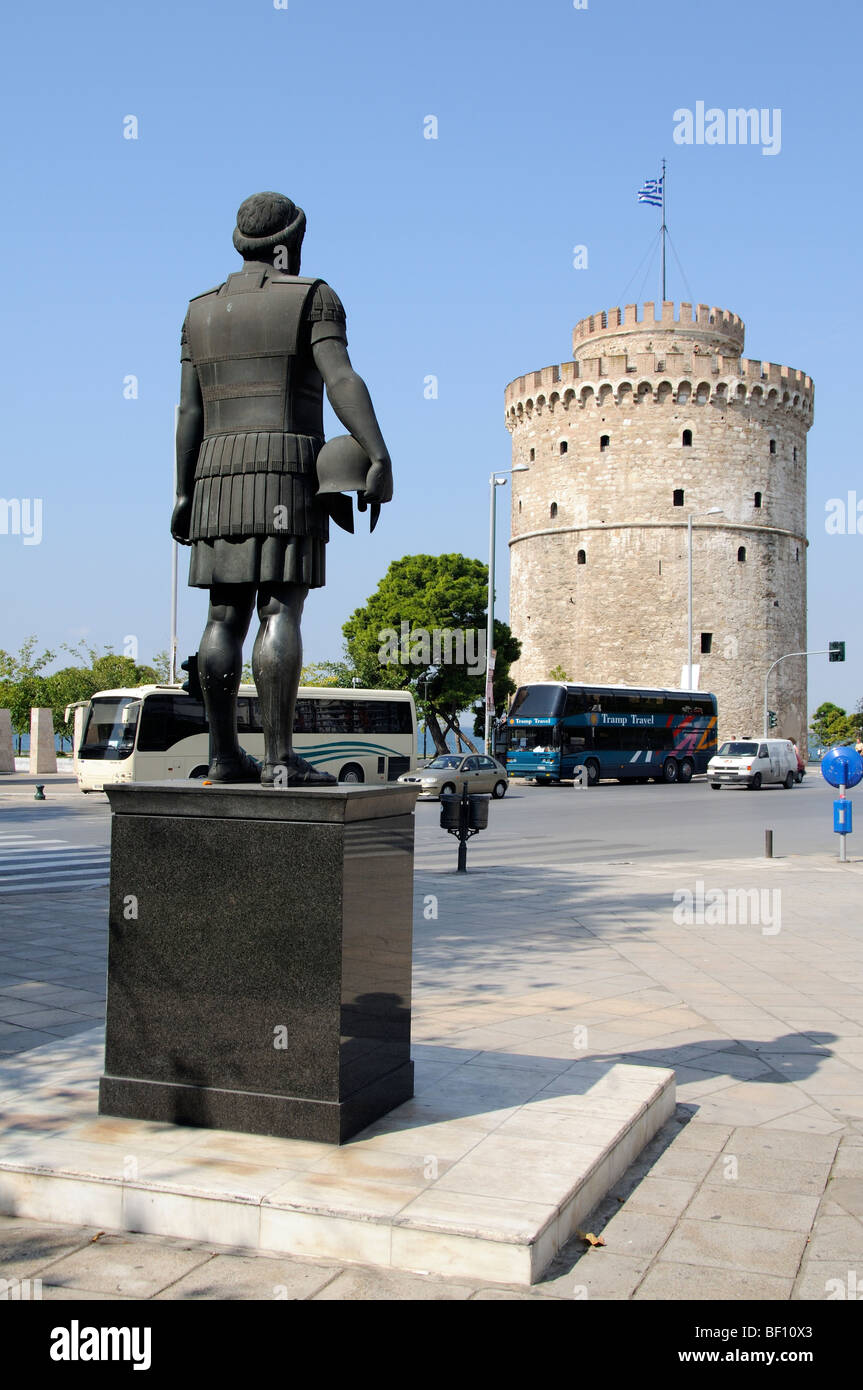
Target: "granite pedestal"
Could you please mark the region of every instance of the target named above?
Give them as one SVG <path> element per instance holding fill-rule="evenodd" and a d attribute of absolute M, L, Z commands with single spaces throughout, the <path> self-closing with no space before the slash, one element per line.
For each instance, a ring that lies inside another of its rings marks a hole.
<path fill-rule="evenodd" d="M 397 786 L 288 789 L 166 782 L 106 788 L 112 807 L 110 922 L 105 1068 L 100 1084 L 100 1113 L 339 1144 L 413 1095 L 413 1071 L 410 1056 L 411 952 L 415 791 Z"/>

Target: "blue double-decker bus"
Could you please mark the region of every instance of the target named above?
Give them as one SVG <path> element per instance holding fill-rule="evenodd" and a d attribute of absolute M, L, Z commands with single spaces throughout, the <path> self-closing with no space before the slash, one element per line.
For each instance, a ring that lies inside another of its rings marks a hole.
<path fill-rule="evenodd" d="M 716 750 L 717 698 L 710 693 L 613 685 L 542 682 L 518 688 L 506 720 L 506 761 L 508 776 L 550 783 L 582 778 L 591 786 L 608 777 L 624 781 L 689 782 L 695 773 L 703 773 Z"/>

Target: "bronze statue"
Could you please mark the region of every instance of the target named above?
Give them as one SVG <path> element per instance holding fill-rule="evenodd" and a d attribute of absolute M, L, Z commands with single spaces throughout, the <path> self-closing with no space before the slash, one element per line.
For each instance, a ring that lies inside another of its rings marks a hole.
<path fill-rule="evenodd" d="M 351 505 L 315 467 L 323 444 L 323 385 L 334 411 L 350 433 L 351 458 L 361 457 L 364 475 L 355 481 L 360 509 L 371 506 L 373 527 L 380 505 L 392 498 L 391 463 L 365 383 L 353 370 L 347 351 L 345 309 L 325 281 L 298 275 L 306 215 L 287 198 L 272 192 L 253 195 L 240 205 L 232 242 L 246 263 L 224 283 L 191 300 L 183 326 L 181 394 L 176 442 L 177 498 L 171 522 L 172 537 L 192 548 L 189 585 L 210 589 L 209 615 L 198 653 L 198 668 L 210 730 L 210 780 L 219 782 L 260 781 L 263 785 L 318 786 L 336 782 L 292 752 L 293 719 L 302 662 L 300 622 L 307 591 L 325 584 L 325 554 L 330 516 L 349 530 Z M 240 749 L 236 726 L 236 702 L 242 667 L 242 649 L 256 599 L 260 624 L 251 663 L 260 701 L 265 750 L 262 766 Z"/>

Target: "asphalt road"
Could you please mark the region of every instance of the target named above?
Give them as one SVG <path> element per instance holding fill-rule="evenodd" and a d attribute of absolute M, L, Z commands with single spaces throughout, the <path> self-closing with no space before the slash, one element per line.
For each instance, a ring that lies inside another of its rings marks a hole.
<path fill-rule="evenodd" d="M 694 862 L 763 855 L 765 827 L 774 829 L 775 855 L 838 852 L 838 837 L 832 832 L 832 791 L 816 768 L 812 768 L 803 783 L 789 791 L 781 788 L 712 791 L 702 778 L 687 785 L 624 785 L 606 782 L 590 790 L 512 783 L 504 800 L 491 802 L 489 829 L 473 838 L 468 848 L 468 865 L 530 864 L 569 865 L 576 863 L 679 859 Z M 24 837 L 24 849 L 31 850 L 44 840 L 84 849 L 109 847 L 110 819 L 107 798 L 98 793 L 85 797 L 73 788 L 47 782 L 45 802 L 34 802 L 31 786 L 0 783 L 0 834 L 14 853 L 17 837 Z M 439 804 L 421 801 L 417 807 L 417 866 L 426 869 L 455 868 L 458 843 L 439 828 Z M 855 853 L 855 836 L 851 836 L 848 852 Z"/>
<path fill-rule="evenodd" d="M 774 855 L 838 852 L 838 838 L 832 831 L 832 801 L 836 792 L 826 784 L 818 768 L 811 769 L 802 783 L 791 789 L 767 787 L 755 793 L 741 788 L 713 791 L 702 777 L 684 785 L 602 783 L 594 788 L 576 790 L 567 785 L 539 787 L 512 782 L 504 800 L 490 804 L 489 829 L 473 837 L 468 847 L 468 866 L 524 863 L 569 866 L 575 863 L 681 859 L 692 862 L 764 855 L 764 829 L 774 829 Z M 438 868 L 457 859 L 457 841 L 440 830 L 438 804 L 422 802 L 417 807 L 417 863 L 425 868 Z"/>

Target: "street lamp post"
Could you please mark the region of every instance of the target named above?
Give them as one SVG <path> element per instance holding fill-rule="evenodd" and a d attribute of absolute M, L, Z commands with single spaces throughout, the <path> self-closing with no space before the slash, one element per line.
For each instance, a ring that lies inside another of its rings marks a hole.
<path fill-rule="evenodd" d="M 490 515 L 486 651 L 486 678 L 484 736 L 484 753 L 489 754 L 491 714 L 488 687 L 493 670 L 493 657 L 492 653 L 494 614 L 495 551 L 496 535 L 496 488 L 506 485 L 506 477 L 500 475 L 530 470 L 525 463 L 509 469 L 495 470 L 489 477 L 490 495 Z"/>
<path fill-rule="evenodd" d="M 713 508 L 702 514 L 688 514 L 688 629 L 686 675 L 686 684 L 690 689 L 693 683 L 692 674 L 693 614 L 693 520 L 701 517 L 724 514 L 723 509 L 719 508 Z"/>

